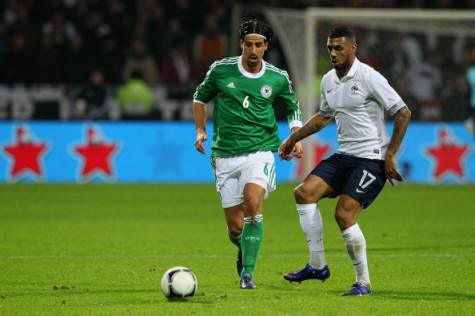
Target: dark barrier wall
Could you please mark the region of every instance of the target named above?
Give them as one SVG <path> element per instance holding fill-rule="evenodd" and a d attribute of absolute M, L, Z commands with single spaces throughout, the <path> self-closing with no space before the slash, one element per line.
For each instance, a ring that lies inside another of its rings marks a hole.
<path fill-rule="evenodd" d="M 96 122 L 92 123 L 80 122 L 0 122 L 0 182 L 82 182 L 86 181 L 105 182 L 214 182 L 209 156 L 210 150 L 210 141 L 207 142 L 207 157 L 197 153 L 194 148 L 194 128 L 191 122 L 170 123 L 160 122 Z M 473 137 L 461 124 L 444 124 L 412 123 L 400 151 L 398 159 L 399 167 L 407 181 L 429 183 L 475 183 L 475 145 Z M 312 139 L 316 163 L 334 152 L 337 147 L 335 125 L 330 125 Z M 303 174 L 303 165 L 297 161 L 288 162 L 277 160 L 277 179 L 281 182 L 291 181 Z M 279 126 L 282 139 L 287 136 L 288 126 L 282 122 Z M 208 129 L 211 137 L 213 127 L 209 124 Z"/>

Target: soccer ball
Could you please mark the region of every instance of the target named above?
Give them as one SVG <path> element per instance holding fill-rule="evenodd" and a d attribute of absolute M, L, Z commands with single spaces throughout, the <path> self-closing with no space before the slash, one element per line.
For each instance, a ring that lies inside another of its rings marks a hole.
<path fill-rule="evenodd" d="M 194 273 L 189 269 L 185 267 L 181 266 L 177 266 L 169 269 L 163 274 L 161 281 L 161 289 L 164 295 L 169 299 L 191 299 L 197 291 L 198 286 L 198 282 L 196 277 Z"/>

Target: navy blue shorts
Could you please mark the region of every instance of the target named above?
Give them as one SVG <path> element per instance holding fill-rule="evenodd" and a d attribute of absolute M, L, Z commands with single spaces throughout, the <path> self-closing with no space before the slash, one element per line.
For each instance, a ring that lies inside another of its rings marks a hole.
<path fill-rule="evenodd" d="M 330 157 L 322 161 L 311 173 L 321 178 L 334 189 L 334 193 L 329 197 L 333 198 L 342 194 L 346 194 L 352 197 L 360 203 L 365 208 L 371 204 L 381 191 L 385 184 L 386 180 L 386 176 L 384 170 L 384 160 L 375 160 L 350 156 L 342 154 L 335 154 Z"/>

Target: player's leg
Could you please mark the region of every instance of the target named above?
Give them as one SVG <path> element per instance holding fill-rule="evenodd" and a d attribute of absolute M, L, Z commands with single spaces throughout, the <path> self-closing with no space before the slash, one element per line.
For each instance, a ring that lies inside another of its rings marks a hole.
<path fill-rule="evenodd" d="M 228 232 L 228 236 L 230 240 L 238 249 L 237 257 L 236 262 L 236 269 L 239 276 L 240 276 L 243 268 L 242 260 L 241 243 L 241 238 L 243 226 L 244 216 L 243 207 L 242 203 L 235 206 L 229 207 L 224 209 L 225 217 L 227 224 Z"/>
<path fill-rule="evenodd" d="M 259 252 L 260 246 L 262 242 L 264 230 L 264 224 L 262 212 L 262 206 L 266 190 L 259 185 L 252 183 L 247 183 L 244 188 L 244 201 L 243 205 L 244 215 L 244 222 L 241 240 L 242 253 L 243 257 L 243 269 L 241 275 L 244 279 L 245 275 L 252 280 L 254 275 L 255 266 Z"/>
<path fill-rule="evenodd" d="M 317 203 L 320 199 L 333 193 L 333 189 L 321 178 L 315 175 L 311 174 L 295 189 L 294 193 L 300 225 L 306 237 L 309 253 L 309 264 L 316 269 L 322 269 L 327 265 L 324 254 L 323 235 L 323 223 L 321 213 L 318 207 Z"/>
<path fill-rule="evenodd" d="M 386 180 L 384 172 L 384 163 L 380 161 L 376 161 L 367 159 L 356 159 L 356 167 L 352 168 L 350 175 L 337 204 L 335 212 L 335 217 L 340 229 L 349 255 L 352 261 L 355 270 L 356 282 L 352 287 L 345 295 L 367 295 L 371 293 L 371 286 L 368 267 L 366 249 L 366 241 L 362 231 L 357 222 L 359 216 L 363 208 L 366 208 L 375 199 L 382 189 Z"/>
<path fill-rule="evenodd" d="M 323 233 L 323 224 L 322 217 L 317 202 L 324 197 L 336 195 L 335 189 L 339 190 L 341 185 L 337 179 L 342 178 L 342 169 L 337 167 L 339 163 L 337 157 L 333 156 L 323 162 L 312 171 L 310 175 L 295 189 L 294 194 L 300 225 L 306 237 L 307 244 L 309 251 L 309 263 L 302 269 L 294 272 L 290 272 L 283 276 L 285 279 L 292 282 L 299 282 L 310 279 L 326 280 L 330 275 L 324 254 Z"/>
<path fill-rule="evenodd" d="M 243 270 L 241 276 L 241 288 L 255 288 L 253 281 L 254 272 L 258 255 L 264 232 L 264 220 L 262 212 L 263 202 L 269 193 L 275 189 L 275 170 L 274 157 L 271 152 L 257 152 L 247 156 L 246 166 L 243 168 L 240 180 L 243 186 L 243 194 L 244 200 L 243 204 L 244 222 L 241 240 L 241 244 L 243 257 Z"/>
<path fill-rule="evenodd" d="M 362 208 L 361 204 L 350 196 L 342 193 L 336 207 L 335 217 L 338 224 L 348 252 L 354 267 L 356 278 L 356 282 L 354 287 L 362 288 L 365 293 L 360 294 L 370 294 L 370 283 L 366 251 L 366 240 L 357 222 L 358 217 L 361 212 Z M 361 292 L 359 288 L 354 290 L 355 291 Z M 348 293 L 349 296 L 353 288 Z"/>
<path fill-rule="evenodd" d="M 216 186 L 221 202 L 223 208 L 228 229 L 228 236 L 231 242 L 238 247 L 237 254 L 236 267 L 239 277 L 242 270 L 241 235 L 243 226 L 243 221 L 244 215 L 242 207 L 243 201 L 243 195 L 238 176 L 240 173 L 239 169 L 243 161 L 242 157 L 233 157 L 231 158 L 217 158 L 213 159 L 213 167 L 215 172 Z"/>

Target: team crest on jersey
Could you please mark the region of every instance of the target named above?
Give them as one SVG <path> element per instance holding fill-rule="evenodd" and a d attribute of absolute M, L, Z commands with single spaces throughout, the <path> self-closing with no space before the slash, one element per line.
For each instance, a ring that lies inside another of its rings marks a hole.
<path fill-rule="evenodd" d="M 261 87 L 260 92 L 263 97 L 267 98 L 271 96 L 272 92 L 272 88 L 269 85 L 265 85 Z"/>
<path fill-rule="evenodd" d="M 351 87 L 351 95 L 358 95 L 360 91 L 360 89 L 357 83 L 358 82 L 354 82 L 352 86 Z"/>

